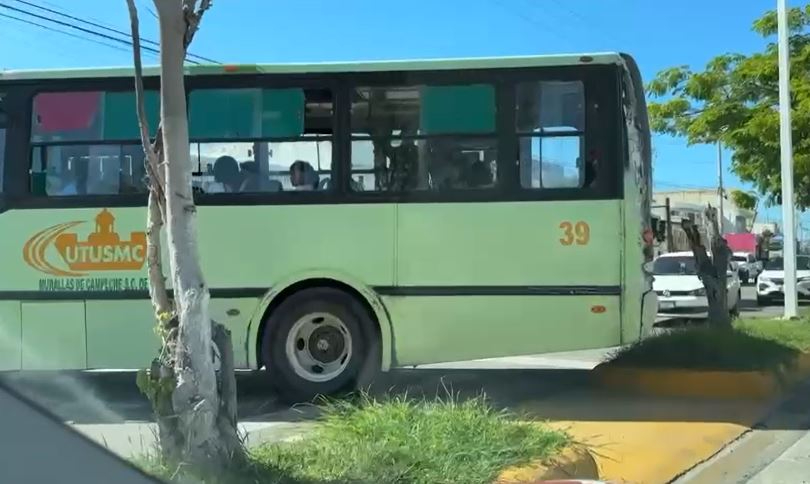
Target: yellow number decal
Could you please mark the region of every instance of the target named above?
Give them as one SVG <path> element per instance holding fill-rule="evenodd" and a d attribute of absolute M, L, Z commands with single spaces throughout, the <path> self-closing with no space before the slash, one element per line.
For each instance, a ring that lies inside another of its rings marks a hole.
<path fill-rule="evenodd" d="M 559 240 L 562 245 L 569 246 L 575 243 L 578 245 L 588 245 L 590 238 L 590 229 L 588 223 L 581 221 L 574 223 L 568 221 L 564 221 L 559 224 L 559 228 L 563 230 L 563 237 L 559 239 Z"/>
<path fill-rule="evenodd" d="M 566 221 L 560 223 L 559 228 L 563 229 L 564 236 L 561 238 L 559 240 L 561 244 L 566 246 L 571 245 L 574 241 L 575 237 L 574 236 L 574 228 L 573 223 Z"/>
<path fill-rule="evenodd" d="M 576 243 L 579 245 L 586 245 L 589 243 L 590 235 L 590 230 L 589 226 L 586 222 L 580 221 L 575 224 L 574 230 L 576 235 Z"/>

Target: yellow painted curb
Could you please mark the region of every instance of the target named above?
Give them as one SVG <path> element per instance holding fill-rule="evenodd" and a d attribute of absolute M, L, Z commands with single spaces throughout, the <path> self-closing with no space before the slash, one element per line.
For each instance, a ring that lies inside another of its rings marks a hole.
<path fill-rule="evenodd" d="M 495 481 L 495 484 L 527 484 L 545 480 L 562 479 L 599 479 L 599 473 L 596 461 L 586 447 L 577 445 L 565 449 L 559 455 L 544 461 L 538 461 L 522 466 L 508 469 L 502 472 Z"/>
<path fill-rule="evenodd" d="M 810 354 L 802 353 L 796 359 L 795 364 L 773 371 L 730 371 L 621 367 L 605 364 L 597 366 L 594 373 L 598 384 L 605 389 L 625 391 L 654 396 L 674 396 L 708 398 L 732 398 L 769 399 L 784 393 L 792 385 L 810 375 Z"/>
<path fill-rule="evenodd" d="M 751 371 L 747 372 L 721 371 L 703 371 L 680 369 L 655 369 L 603 367 L 596 369 L 596 378 L 602 388 L 640 393 L 645 395 L 717 398 L 742 398 L 763 399 L 772 398 L 781 392 L 782 388 L 776 375 L 770 372 Z"/>

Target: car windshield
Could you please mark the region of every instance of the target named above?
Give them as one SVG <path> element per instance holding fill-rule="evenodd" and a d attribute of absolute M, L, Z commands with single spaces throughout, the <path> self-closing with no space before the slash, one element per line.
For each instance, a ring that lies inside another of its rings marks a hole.
<path fill-rule="evenodd" d="M 772 259 L 768 261 L 765 267 L 766 270 L 775 270 L 779 271 L 784 270 L 784 262 L 782 257 L 778 257 Z M 797 259 L 796 270 L 810 270 L 810 257 L 806 256 L 798 256 Z"/>
<path fill-rule="evenodd" d="M 655 260 L 653 267 L 653 273 L 657 275 L 692 275 L 696 274 L 695 257 L 687 256 L 673 256 L 671 257 L 661 257 Z"/>
<path fill-rule="evenodd" d="M 745 256 L 732 256 L 731 260 L 737 262 L 746 262 L 747 260 Z"/>

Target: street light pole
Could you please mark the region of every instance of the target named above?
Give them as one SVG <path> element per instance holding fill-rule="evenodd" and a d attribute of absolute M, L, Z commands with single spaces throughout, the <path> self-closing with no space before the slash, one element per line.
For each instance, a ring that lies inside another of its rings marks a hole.
<path fill-rule="evenodd" d="M 724 197 L 723 176 L 722 153 L 722 146 L 720 140 L 717 143 L 717 159 L 718 181 L 718 216 L 720 235 L 724 234 Z"/>
<path fill-rule="evenodd" d="M 777 0 L 778 34 L 779 97 L 780 127 L 781 179 L 783 224 L 784 235 L 783 239 L 784 283 L 784 318 L 795 318 L 798 314 L 796 268 L 796 247 L 792 144 L 791 121 L 789 46 L 789 36 L 788 15 L 786 0 Z"/>

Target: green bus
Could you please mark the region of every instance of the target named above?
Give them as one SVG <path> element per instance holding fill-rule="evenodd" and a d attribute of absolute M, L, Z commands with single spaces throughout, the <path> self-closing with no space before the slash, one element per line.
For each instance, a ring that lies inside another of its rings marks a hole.
<path fill-rule="evenodd" d="M 633 58 L 622 53 L 491 58 L 271 65 L 189 65 L 186 75 L 191 156 L 202 264 L 210 291 L 212 316 L 232 330 L 237 366 L 248 369 L 266 368 L 271 382 L 283 391 L 298 395 L 331 394 L 363 383 L 369 375 L 398 366 L 612 346 L 638 340 L 651 329 L 657 305 L 645 264 L 650 258 L 650 136 L 641 78 Z M 132 69 L 126 68 L 0 71 L 0 370 L 134 369 L 147 366 L 158 346 L 147 288 L 145 260 L 145 173 L 134 106 Z M 158 69 L 145 69 L 146 109 L 153 130 L 159 124 Z"/>

